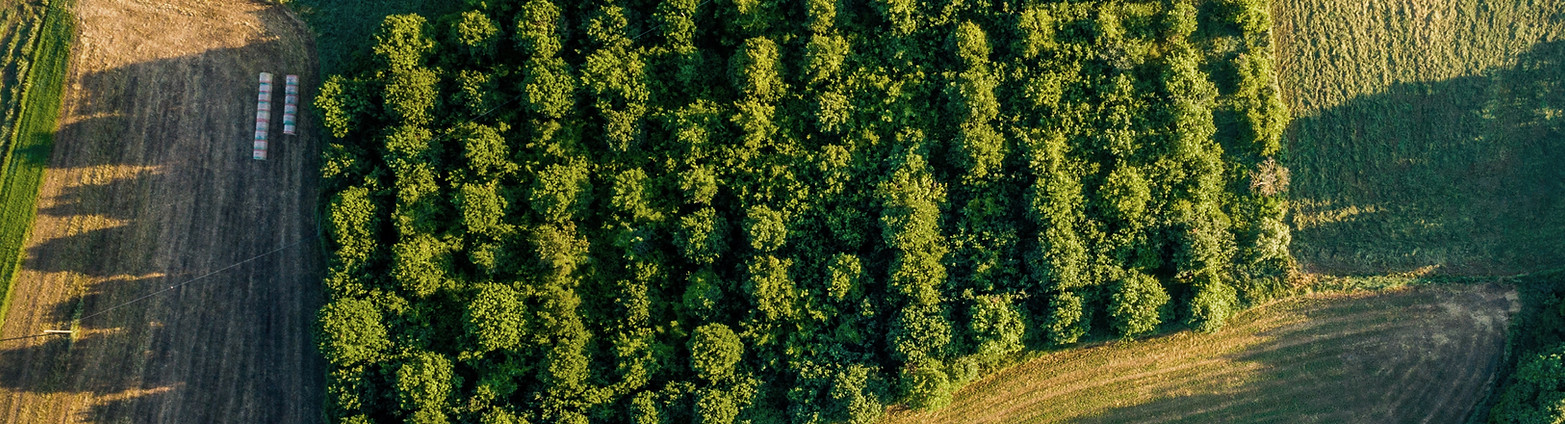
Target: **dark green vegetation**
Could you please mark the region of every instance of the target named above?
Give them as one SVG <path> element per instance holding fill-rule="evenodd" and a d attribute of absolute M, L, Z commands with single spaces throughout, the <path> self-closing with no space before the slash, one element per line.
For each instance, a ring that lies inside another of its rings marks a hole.
<path fill-rule="evenodd" d="M 387 15 L 412 13 L 434 16 L 448 12 L 462 5 L 463 1 L 417 0 L 276 0 L 290 6 L 307 23 L 316 34 L 316 47 L 320 60 L 323 74 L 336 74 L 351 71 L 351 64 L 367 61 L 374 32 Z"/>
<path fill-rule="evenodd" d="M 1509 424 L 1555 422 L 1565 419 L 1565 271 L 1553 271 L 1518 277 L 1515 282 L 1524 306 L 1513 324 L 1508 363 L 1513 369 L 1511 375 L 1494 393 L 1499 396 L 1490 410 L 1490 422 Z"/>
<path fill-rule="evenodd" d="M 1247 0 L 1088 3 L 855 1 L 516 1 L 469 3 L 469 10 L 431 18 L 400 14 L 384 19 L 364 60 L 323 84 L 315 104 L 333 138 L 322 158 L 331 258 L 318 340 L 329 362 L 329 414 L 344 421 L 617 422 L 872 422 L 888 403 L 938 409 L 957 388 L 1024 348 L 1046 348 L 1091 338 L 1132 337 L 1165 328 L 1217 329 L 1238 310 L 1284 293 L 1289 231 L 1281 222 L 1287 173 L 1274 159 L 1287 117 L 1273 79 L 1267 3 Z"/>
<path fill-rule="evenodd" d="M 26 75 L 18 95 L 16 120 L 0 150 L 0 322 L 9 306 L 10 289 L 23 253 L 22 248 L 35 216 L 38 189 L 53 146 L 53 138 L 60 109 L 71 45 L 75 32 L 73 18 L 70 13 L 70 0 L 52 0 L 45 7 L 37 36 L 26 63 L 6 65 L 18 67 L 15 75 Z M 13 75 L 8 68 L 5 75 Z"/>

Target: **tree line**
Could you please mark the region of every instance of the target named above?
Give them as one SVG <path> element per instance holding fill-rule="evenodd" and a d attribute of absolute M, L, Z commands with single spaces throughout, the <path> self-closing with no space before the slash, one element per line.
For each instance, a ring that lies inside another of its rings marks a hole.
<path fill-rule="evenodd" d="M 1287 171 L 1275 161 L 1287 114 L 1277 96 L 1266 1 L 1244 0 L 1055 3 L 1023 1 L 777 0 L 503 0 L 472 2 L 450 16 L 393 15 L 384 19 L 366 61 L 324 83 L 314 104 L 333 140 L 323 148 L 322 170 L 330 261 L 317 339 L 329 366 L 328 414 L 343 422 L 794 422 L 875 422 L 889 404 L 938 409 L 959 387 L 1021 351 L 1181 328 L 1214 331 L 1238 310 L 1281 294 L 1291 261 L 1283 215 Z"/>

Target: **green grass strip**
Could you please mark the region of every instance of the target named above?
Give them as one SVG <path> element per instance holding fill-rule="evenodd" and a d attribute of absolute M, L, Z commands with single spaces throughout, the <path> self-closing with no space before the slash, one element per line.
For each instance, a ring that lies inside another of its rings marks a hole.
<path fill-rule="evenodd" d="M 38 189 L 53 148 L 53 140 L 62 103 L 63 84 L 66 77 L 70 50 L 75 33 L 74 24 L 69 9 L 71 0 L 53 0 L 47 5 L 30 62 L 33 67 L 27 74 L 19 104 L 21 109 L 0 169 L 0 219 L 0 279 L 0 320 L 2 324 L 9 307 L 12 286 L 19 272 L 21 261 L 25 254 L 23 249 L 36 214 Z"/>

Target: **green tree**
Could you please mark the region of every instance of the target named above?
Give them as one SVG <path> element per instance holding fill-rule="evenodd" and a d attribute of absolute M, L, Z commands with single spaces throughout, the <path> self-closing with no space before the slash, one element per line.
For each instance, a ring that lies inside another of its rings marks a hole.
<path fill-rule="evenodd" d="M 1125 226 L 1134 227 L 1142 226 L 1147 218 L 1147 207 L 1151 200 L 1150 186 L 1135 166 L 1120 166 L 1111 171 L 1098 193 L 1100 204 L 1099 210 L 1107 218 L 1118 222 Z"/>
<path fill-rule="evenodd" d="M 403 290 L 418 297 L 427 297 L 444 288 L 449 287 L 448 274 L 450 267 L 450 246 L 443 241 L 426 234 L 418 234 L 401 240 L 392 248 L 393 256 L 393 266 L 392 275 Z"/>
<path fill-rule="evenodd" d="M 525 326 L 522 299 L 514 289 L 502 284 L 487 283 L 481 285 L 479 290 L 467 306 L 464 316 L 464 323 L 468 334 L 474 341 L 480 351 L 489 351 L 515 348 L 520 345 L 522 332 Z"/>
<path fill-rule="evenodd" d="M 691 367 L 700 378 L 713 382 L 726 380 L 733 374 L 735 366 L 742 357 L 744 348 L 736 334 L 725 325 L 714 323 L 698 327 L 692 334 L 688 344 L 691 354 Z"/>
<path fill-rule="evenodd" d="M 681 218 L 679 222 L 680 230 L 676 236 L 675 243 L 686 259 L 695 264 L 712 264 L 726 249 L 726 242 L 723 235 L 726 230 L 724 221 L 717 214 L 715 209 L 709 207 L 700 209 Z"/>
<path fill-rule="evenodd" d="M 970 313 L 969 330 L 974 337 L 976 354 L 987 359 L 996 359 L 1020 351 L 1022 347 L 1022 338 L 1025 331 L 1025 325 L 1019 312 L 1007 297 L 990 295 L 974 298 Z"/>
<path fill-rule="evenodd" d="M 356 186 L 342 190 L 334 197 L 329 207 L 329 216 L 327 230 L 336 246 L 335 261 L 347 272 L 363 272 L 375 253 L 379 250 L 379 232 L 381 220 L 376 202 L 368 188 Z M 341 294 L 359 294 L 362 290 L 342 287 L 348 291 Z"/>
<path fill-rule="evenodd" d="M 909 407 L 930 411 L 940 409 L 950 403 L 954 389 L 947 374 L 938 366 L 938 362 L 922 362 L 912 365 L 902 373 L 901 382 L 903 399 Z"/>
<path fill-rule="evenodd" d="M 591 190 L 588 165 L 580 160 L 565 163 L 549 165 L 539 172 L 529 195 L 530 204 L 534 210 L 547 221 L 556 222 L 565 222 L 580 213 L 590 201 Z"/>
<path fill-rule="evenodd" d="M 508 206 L 506 199 L 498 193 L 499 187 L 493 181 L 485 184 L 475 184 L 471 183 L 462 185 L 456 202 L 461 212 L 462 221 L 468 233 L 496 237 L 508 234 L 511 230 L 510 225 L 504 222 L 505 212 Z"/>
<path fill-rule="evenodd" d="M 411 356 L 400 365 L 395 373 L 397 401 L 404 411 L 426 411 L 439 412 L 446 408 L 455 388 L 461 385 L 461 377 L 454 374 L 452 364 L 444 355 L 432 352 L 421 352 Z"/>
<path fill-rule="evenodd" d="M 1186 323 L 1198 331 L 1211 332 L 1220 329 L 1239 307 L 1236 292 L 1233 287 L 1223 283 L 1214 277 L 1202 276 L 1194 288 L 1195 295 L 1189 300 L 1189 312 Z"/>
<path fill-rule="evenodd" d="M 460 46 L 466 49 L 468 54 L 477 61 L 487 60 L 495 54 L 497 41 L 499 34 L 499 29 L 489 17 L 476 9 L 460 13 L 456 22 L 451 25 L 451 38 Z"/>
<path fill-rule="evenodd" d="M 1491 411 L 1489 418 L 1490 423 L 1516 424 L 1527 423 L 1558 423 L 1565 422 L 1565 345 L 1559 345 L 1543 350 L 1526 358 L 1513 374 L 1513 379 Z"/>
<path fill-rule="evenodd" d="M 739 407 L 728 393 L 715 388 L 699 390 L 696 405 L 696 423 L 701 424 L 732 424 L 738 415 Z"/>
<path fill-rule="evenodd" d="M 1154 277 L 1138 271 L 1130 271 L 1114 285 L 1109 305 L 1109 313 L 1111 324 L 1116 332 L 1122 337 L 1129 338 L 1145 334 L 1155 330 L 1162 322 L 1163 308 L 1171 299 L 1162 286 Z"/>
<path fill-rule="evenodd" d="M 752 259 L 749 263 L 747 272 L 748 278 L 745 283 L 745 289 L 760 316 L 769 321 L 776 321 L 796 318 L 797 311 L 795 307 L 799 294 L 788 274 L 788 269 L 793 263 L 788 259 L 781 259 L 768 255 Z"/>
<path fill-rule="evenodd" d="M 333 138 L 343 139 L 357 129 L 360 122 L 375 111 L 371 100 L 364 83 L 357 80 L 345 78 L 341 75 L 332 75 L 322 84 L 313 104 L 323 118 L 323 124 Z"/>
<path fill-rule="evenodd" d="M 745 232 L 752 248 L 761 252 L 773 252 L 779 249 L 784 245 L 787 235 L 787 227 L 782 214 L 764 205 L 759 205 L 749 208 L 745 222 Z"/>
<path fill-rule="evenodd" d="M 462 153 L 467 170 L 477 179 L 490 180 L 497 179 L 514 171 L 519 167 L 512 161 L 506 141 L 499 128 L 468 122 L 457 125 L 453 132 L 462 141 Z"/>
<path fill-rule="evenodd" d="M 318 341 L 320 350 L 325 358 L 334 365 L 343 366 L 366 362 L 374 362 L 380 359 L 384 350 L 392 347 L 380 312 L 372 301 L 344 296 L 323 306 L 318 314 L 318 321 L 321 326 Z"/>
<path fill-rule="evenodd" d="M 429 126 L 433 121 L 433 112 L 437 103 L 437 85 L 439 81 L 438 75 L 432 70 L 421 68 L 399 68 L 391 71 L 386 79 L 383 95 L 385 102 L 385 109 L 393 121 L 415 126 Z"/>
<path fill-rule="evenodd" d="M 1059 345 L 1074 343 L 1087 333 L 1090 327 L 1090 321 L 1087 316 L 1086 303 L 1082 297 L 1072 292 L 1064 292 L 1054 295 L 1049 303 L 1049 309 L 1047 327 L 1047 337 L 1050 342 Z"/>
<path fill-rule="evenodd" d="M 395 72 L 412 70 L 425 64 L 428 56 L 436 50 L 436 43 L 428 35 L 432 30 L 424 17 L 414 14 L 387 15 L 374 36 L 373 54 L 379 67 Z"/>

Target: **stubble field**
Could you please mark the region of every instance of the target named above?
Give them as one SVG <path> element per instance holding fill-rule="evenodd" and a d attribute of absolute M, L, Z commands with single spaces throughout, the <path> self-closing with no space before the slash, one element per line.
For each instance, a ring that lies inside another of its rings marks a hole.
<path fill-rule="evenodd" d="M 245 0 L 77 0 L 74 10 L 79 31 L 70 62 L 59 129 L 38 197 L 38 215 L 26 245 L 0 341 L 0 422 L 311 422 L 319 420 L 321 373 L 309 334 L 318 300 L 314 177 L 317 149 L 307 113 L 299 137 L 284 137 L 276 130 L 269 161 L 249 160 L 257 72 L 301 74 L 307 100 L 317 70 L 309 31 L 281 7 Z M 74 336 L 36 337 L 44 329 L 75 328 Z M 198 277 L 193 283 L 120 307 L 113 307 Z"/>
<path fill-rule="evenodd" d="M 897 411 L 886 423 L 1187 422 L 1318 422 L 1325 423 L 1462 422 L 1494 377 L 1505 345 L 1506 324 L 1517 306 L 1514 290 L 1494 285 L 1469 285 L 1407 287 L 1396 291 L 1325 294 L 1293 298 L 1247 312 L 1216 335 L 1184 332 L 1143 341 L 1114 343 L 1047 354 L 975 382 L 958 392 L 950 406 L 932 413 Z"/>

